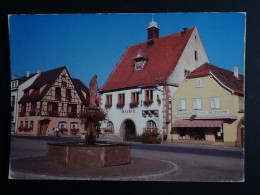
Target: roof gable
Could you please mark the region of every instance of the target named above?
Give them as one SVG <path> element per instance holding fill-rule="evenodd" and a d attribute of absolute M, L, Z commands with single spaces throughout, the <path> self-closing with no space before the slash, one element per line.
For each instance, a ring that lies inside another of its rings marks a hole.
<path fill-rule="evenodd" d="M 156 39 L 151 40 L 133 46 L 129 46 L 117 65 L 104 85 L 100 89 L 101 92 L 106 90 L 119 89 L 131 87 L 142 86 L 142 87 L 149 86 L 154 86 L 167 81 L 168 77 L 175 68 L 178 61 L 195 27 L 188 29 L 184 32 L 180 32 Z M 135 62 L 134 58 L 137 56 L 138 52 L 141 52 L 142 56 L 146 58 L 147 61 L 143 69 L 136 71 L 135 68 Z"/>
<path fill-rule="evenodd" d="M 31 93 L 29 96 L 28 93 L 23 96 L 19 102 L 20 103 L 32 101 L 38 101 L 44 98 L 45 95 L 49 92 L 50 92 L 50 88 L 55 84 L 53 83 L 59 83 L 58 80 L 61 80 L 62 74 L 67 75 L 67 76 L 69 80 L 67 81 L 69 85 L 73 85 L 80 99 L 83 104 L 88 104 L 88 103 L 85 96 L 83 95 L 82 91 L 83 91 L 87 94 L 89 93 L 89 89 L 79 80 L 74 78 L 71 78 L 68 71 L 65 66 L 64 66 L 44 72 L 42 72 L 38 78 L 34 81 L 32 85 L 25 89 L 24 91 L 33 91 L 37 90 L 42 89 L 40 93 L 34 94 L 36 93 Z"/>
<path fill-rule="evenodd" d="M 205 76 L 210 75 L 210 74 L 216 78 L 220 84 L 221 84 L 225 87 L 228 88 L 234 92 L 234 93 L 242 95 L 244 94 L 244 75 L 240 74 L 239 73 L 238 78 L 235 77 L 233 72 L 229 70 L 221 68 L 218 67 L 208 63 L 203 64 L 203 65 L 196 69 L 187 76 L 187 78 L 193 78 Z"/>

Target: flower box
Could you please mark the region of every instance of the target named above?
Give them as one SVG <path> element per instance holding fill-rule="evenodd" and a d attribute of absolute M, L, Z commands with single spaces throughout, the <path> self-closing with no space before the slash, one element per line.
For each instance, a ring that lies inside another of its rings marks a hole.
<path fill-rule="evenodd" d="M 72 129 L 70 130 L 72 135 L 76 135 L 79 131 L 79 129 Z"/>
<path fill-rule="evenodd" d="M 105 108 L 111 108 L 112 106 L 112 104 L 107 104 L 106 103 Z"/>
<path fill-rule="evenodd" d="M 126 105 L 124 104 L 119 104 L 119 102 L 116 106 L 118 107 L 116 108 L 122 108 Z"/>
<path fill-rule="evenodd" d="M 153 100 L 148 100 L 143 102 L 145 106 L 150 106 L 153 102 Z"/>
<path fill-rule="evenodd" d="M 137 107 L 139 104 L 139 102 L 131 102 L 130 105 L 131 108 Z"/>

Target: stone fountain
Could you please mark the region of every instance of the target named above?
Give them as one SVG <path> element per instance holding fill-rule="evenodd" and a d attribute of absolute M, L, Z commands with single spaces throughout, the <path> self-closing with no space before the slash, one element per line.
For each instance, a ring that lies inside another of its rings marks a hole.
<path fill-rule="evenodd" d="M 118 142 L 100 141 L 96 141 L 97 133 L 100 127 L 101 122 L 107 117 L 104 111 L 98 108 L 95 102 L 98 89 L 97 80 L 97 75 L 94 75 L 90 81 L 89 85 L 90 93 L 90 101 L 89 105 L 84 112 L 80 115 L 81 122 L 87 126 L 87 130 L 84 142 L 74 142 L 52 143 L 48 143 L 48 161 L 61 164 L 66 166 L 73 165 L 95 166 L 98 167 L 112 166 L 130 164 L 131 162 L 131 145 L 126 143 Z"/>

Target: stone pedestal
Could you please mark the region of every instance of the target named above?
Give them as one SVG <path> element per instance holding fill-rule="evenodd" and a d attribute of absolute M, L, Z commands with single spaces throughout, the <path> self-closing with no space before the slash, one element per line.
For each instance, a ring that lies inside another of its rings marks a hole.
<path fill-rule="evenodd" d="M 67 166 L 74 165 L 79 165 L 99 167 L 103 167 L 120 165 L 131 164 L 131 145 L 123 143 L 103 142 L 98 142 L 93 145 L 88 145 L 84 143 L 48 143 L 48 161 L 56 163 Z"/>

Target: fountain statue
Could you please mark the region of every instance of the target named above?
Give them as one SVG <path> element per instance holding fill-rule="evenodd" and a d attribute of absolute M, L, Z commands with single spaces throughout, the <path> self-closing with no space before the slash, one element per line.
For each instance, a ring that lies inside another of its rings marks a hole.
<path fill-rule="evenodd" d="M 90 96 L 90 101 L 84 112 L 81 113 L 80 117 L 81 123 L 85 125 L 87 128 L 84 142 L 80 142 L 48 143 L 48 160 L 51 162 L 58 163 L 64 165 L 73 165 L 96 166 L 101 167 L 106 166 L 110 166 L 123 165 L 131 163 L 131 145 L 127 143 L 119 143 L 115 142 L 103 141 L 95 141 L 102 122 L 107 119 L 106 113 L 96 105 L 96 95 L 98 91 L 97 76 L 98 75 L 94 75 L 91 79 L 89 84 Z"/>

